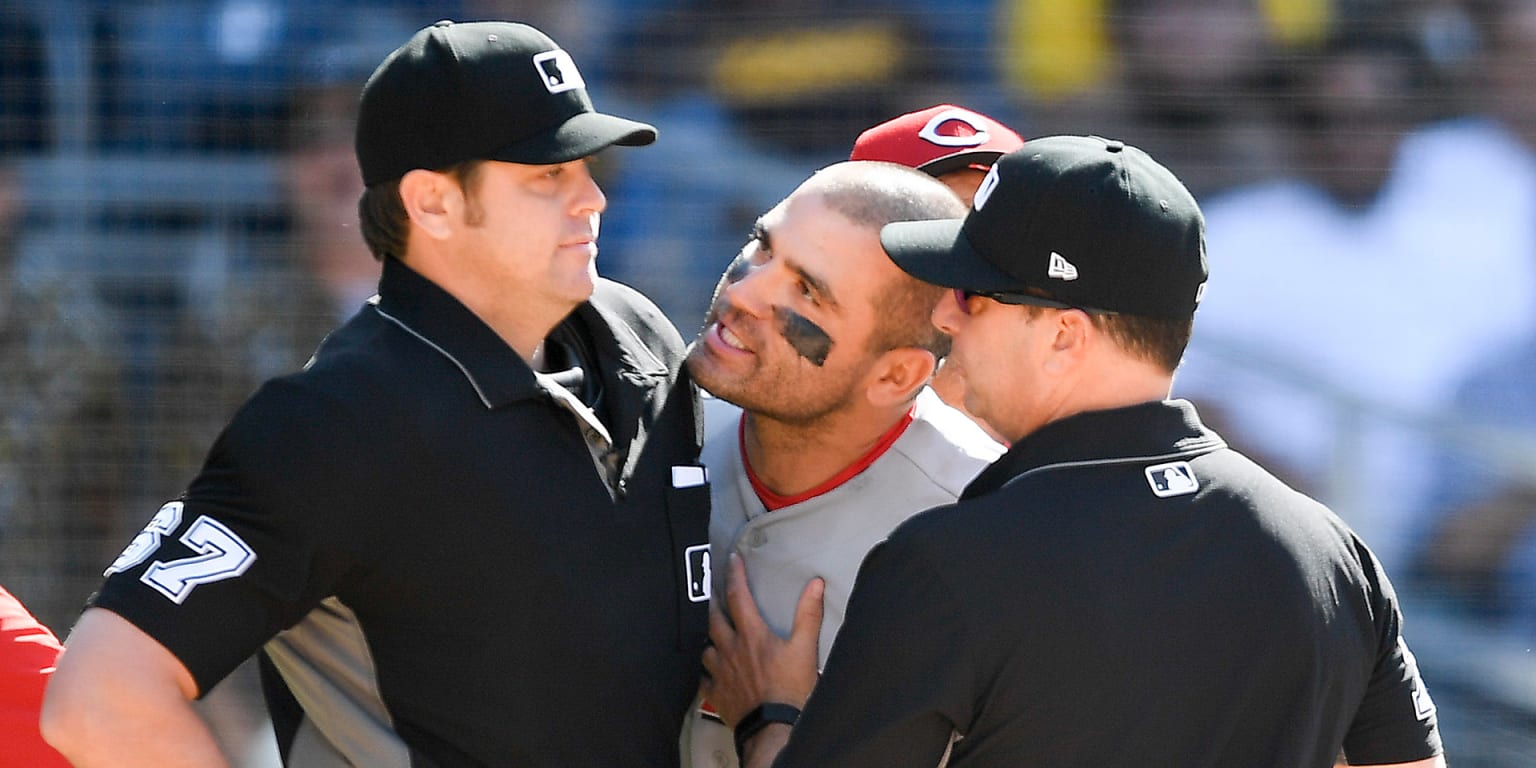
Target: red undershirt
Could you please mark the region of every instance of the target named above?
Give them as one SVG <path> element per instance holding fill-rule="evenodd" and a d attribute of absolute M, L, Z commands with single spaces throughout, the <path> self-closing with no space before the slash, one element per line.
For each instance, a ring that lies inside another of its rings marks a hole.
<path fill-rule="evenodd" d="M 885 453 L 904 432 L 914 419 L 915 405 L 907 414 L 889 429 L 866 454 L 826 481 L 804 492 L 793 495 L 783 495 L 776 493 L 763 484 L 753 470 L 748 459 L 745 444 L 745 411 L 738 425 L 738 442 L 744 468 L 752 487 L 769 512 L 805 501 L 830 491 L 852 478 L 870 466 Z"/>

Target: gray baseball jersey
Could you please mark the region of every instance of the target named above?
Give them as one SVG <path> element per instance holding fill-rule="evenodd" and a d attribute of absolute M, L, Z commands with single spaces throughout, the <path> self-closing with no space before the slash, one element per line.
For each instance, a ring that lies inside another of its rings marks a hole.
<path fill-rule="evenodd" d="M 723 401 L 706 397 L 704 404 L 706 432 L 702 460 L 712 475 L 710 536 L 714 599 L 723 601 L 728 558 L 733 551 L 743 559 L 757 604 L 769 626 L 782 635 L 789 634 L 797 601 L 808 580 L 818 576 L 826 580 L 824 619 L 820 636 L 819 663 L 824 663 L 841 622 L 858 568 L 868 551 L 906 518 L 932 507 L 952 503 L 971 479 L 1005 450 L 967 417 L 944 403 L 926 387 L 918 396 L 910 420 L 889 446 L 849 468 L 866 467 L 834 486 L 770 512 L 754 490 L 742 456 L 740 439 L 741 409 Z M 709 713 L 706 702 L 692 708 L 682 735 L 683 768 L 734 768 L 738 765 L 730 729 Z"/>

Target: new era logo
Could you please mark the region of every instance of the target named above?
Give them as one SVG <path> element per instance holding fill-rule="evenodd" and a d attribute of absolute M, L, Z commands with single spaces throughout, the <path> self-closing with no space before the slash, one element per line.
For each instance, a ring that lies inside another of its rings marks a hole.
<path fill-rule="evenodd" d="M 1189 464 L 1183 461 L 1150 466 L 1145 469 L 1145 475 L 1154 494 L 1159 497 L 1167 497 L 1190 494 L 1198 490 L 1199 484 Z"/>
<path fill-rule="evenodd" d="M 1057 252 L 1051 252 L 1046 276 L 1066 281 L 1072 281 L 1078 279 L 1078 269 Z"/>
<path fill-rule="evenodd" d="M 533 61 L 547 90 L 552 94 L 584 88 L 585 83 L 572 58 L 567 52 L 558 49 L 535 55 Z"/>

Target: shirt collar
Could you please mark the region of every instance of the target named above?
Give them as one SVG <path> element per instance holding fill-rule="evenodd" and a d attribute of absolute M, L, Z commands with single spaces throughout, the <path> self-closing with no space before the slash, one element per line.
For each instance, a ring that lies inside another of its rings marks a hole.
<path fill-rule="evenodd" d="M 1036 468 L 1052 465 L 1126 460 L 1205 452 L 1226 446 L 1221 438 L 1202 424 L 1193 406 L 1186 400 L 1165 400 L 1106 410 L 1084 412 L 1047 424 L 1014 444 L 1005 454 L 976 477 L 965 489 L 961 499 L 971 498 L 997 490 L 1013 478 Z"/>
<path fill-rule="evenodd" d="M 385 258 L 378 298 L 374 298 L 374 308 L 382 315 L 450 359 L 465 375 L 487 408 L 495 408 L 519 400 L 537 396 L 542 391 L 530 366 L 519 354 L 477 316 L 450 294 L 397 259 Z"/>
<path fill-rule="evenodd" d="M 449 358 L 466 376 L 488 409 L 525 399 L 541 396 L 543 390 L 528 363 L 477 316 L 445 290 L 394 258 L 385 258 L 379 296 L 373 300 L 376 311 Z M 618 311 L 605 308 L 598 300 L 606 294 L 605 282 L 600 279 L 592 300 L 579 305 L 561 324 L 579 324 L 574 333 L 592 339 L 597 359 L 593 362 L 599 370 L 585 372 L 591 376 L 603 376 L 607 386 L 617 385 L 612 376 L 636 386 L 650 386 L 655 379 L 669 376 L 669 364 L 653 353 L 641 335 Z"/>

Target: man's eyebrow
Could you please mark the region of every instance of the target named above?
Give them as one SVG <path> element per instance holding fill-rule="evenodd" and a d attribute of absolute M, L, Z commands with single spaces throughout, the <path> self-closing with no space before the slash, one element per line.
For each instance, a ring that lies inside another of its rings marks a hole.
<path fill-rule="evenodd" d="M 838 302 L 827 283 L 791 260 L 787 260 L 783 263 L 802 280 L 806 283 L 809 288 L 820 297 L 821 302 L 830 307 L 838 307 Z M 763 218 L 759 218 L 753 225 L 752 237 L 754 241 L 758 242 L 762 249 L 772 252 L 771 233 Z"/>
<path fill-rule="evenodd" d="M 838 307 L 838 301 L 826 283 L 808 271 L 796 264 L 786 261 L 786 266 L 803 280 L 812 291 L 819 296 L 822 303 L 830 307 Z"/>

